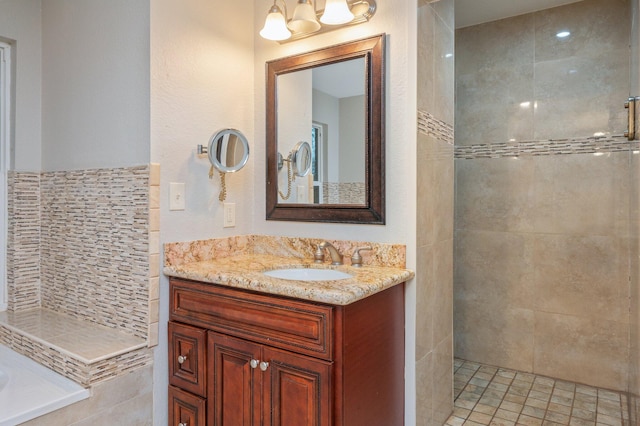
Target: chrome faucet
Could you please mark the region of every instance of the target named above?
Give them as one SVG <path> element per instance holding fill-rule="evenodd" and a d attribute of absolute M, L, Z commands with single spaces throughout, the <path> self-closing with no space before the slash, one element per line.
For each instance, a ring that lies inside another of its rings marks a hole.
<path fill-rule="evenodd" d="M 326 241 L 321 242 L 323 243 L 318 244 L 317 249 L 314 255 L 315 263 L 320 263 L 324 262 L 324 248 L 328 249 L 332 261 L 332 265 L 343 265 L 343 255 L 339 253 L 339 251 L 330 243 Z"/>

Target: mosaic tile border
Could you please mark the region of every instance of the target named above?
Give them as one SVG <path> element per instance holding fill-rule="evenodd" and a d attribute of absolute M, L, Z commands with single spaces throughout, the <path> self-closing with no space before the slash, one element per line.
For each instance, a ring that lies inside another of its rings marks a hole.
<path fill-rule="evenodd" d="M 467 146 L 455 146 L 455 159 L 461 159 L 500 158 L 509 157 L 561 155 L 621 152 L 640 149 L 640 141 L 628 141 L 625 136 L 614 135 L 606 137 L 593 137 L 566 139 L 515 142 L 484 144 L 478 144 Z"/>
<path fill-rule="evenodd" d="M 128 373 L 129 371 L 153 364 L 153 354 L 151 349 L 145 348 L 132 351 L 88 365 L 58 350 L 10 329 L 0 324 L 0 343 L 54 371 L 86 387 L 90 386 L 107 379 Z"/>
<path fill-rule="evenodd" d="M 425 135 L 433 137 L 440 141 L 454 146 L 454 130 L 453 126 L 443 121 L 438 119 L 431 114 L 425 111 L 417 110 L 417 127 L 419 132 Z"/>

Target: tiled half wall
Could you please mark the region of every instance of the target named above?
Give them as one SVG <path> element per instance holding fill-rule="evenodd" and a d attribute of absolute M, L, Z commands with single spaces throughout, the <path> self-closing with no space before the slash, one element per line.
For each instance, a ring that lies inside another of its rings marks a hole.
<path fill-rule="evenodd" d="M 9 172 L 8 197 L 8 312 L 15 313 L 41 308 L 131 335 L 147 342 L 147 346 L 156 346 L 158 338 L 159 226 L 157 218 L 159 207 L 159 165 L 154 164 L 134 167 L 36 173 Z M 28 336 L 16 336 L 16 330 L 5 327 L 1 335 L 11 340 L 2 342 L 29 356 L 31 351 L 56 353 L 55 347 L 35 346 Z M 92 382 L 91 366 L 81 366 L 91 377 L 72 378 L 85 384 Z M 108 361 L 117 370 L 118 359 L 127 358 L 122 355 Z"/>

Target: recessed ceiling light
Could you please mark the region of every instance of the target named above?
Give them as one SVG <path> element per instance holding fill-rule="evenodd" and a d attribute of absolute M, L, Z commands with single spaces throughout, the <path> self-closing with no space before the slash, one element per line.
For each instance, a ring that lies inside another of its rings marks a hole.
<path fill-rule="evenodd" d="M 564 38 L 568 37 L 571 33 L 568 31 L 561 31 L 556 34 L 556 37 L 560 38 Z"/>

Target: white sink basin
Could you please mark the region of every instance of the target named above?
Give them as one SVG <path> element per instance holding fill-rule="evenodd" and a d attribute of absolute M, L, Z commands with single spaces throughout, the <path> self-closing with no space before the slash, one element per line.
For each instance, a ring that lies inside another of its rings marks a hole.
<path fill-rule="evenodd" d="M 353 276 L 350 274 L 331 269 L 298 268 L 290 268 L 286 269 L 278 269 L 264 272 L 265 275 L 276 278 L 288 280 L 311 281 L 316 281 L 339 280 L 350 278 Z"/>

